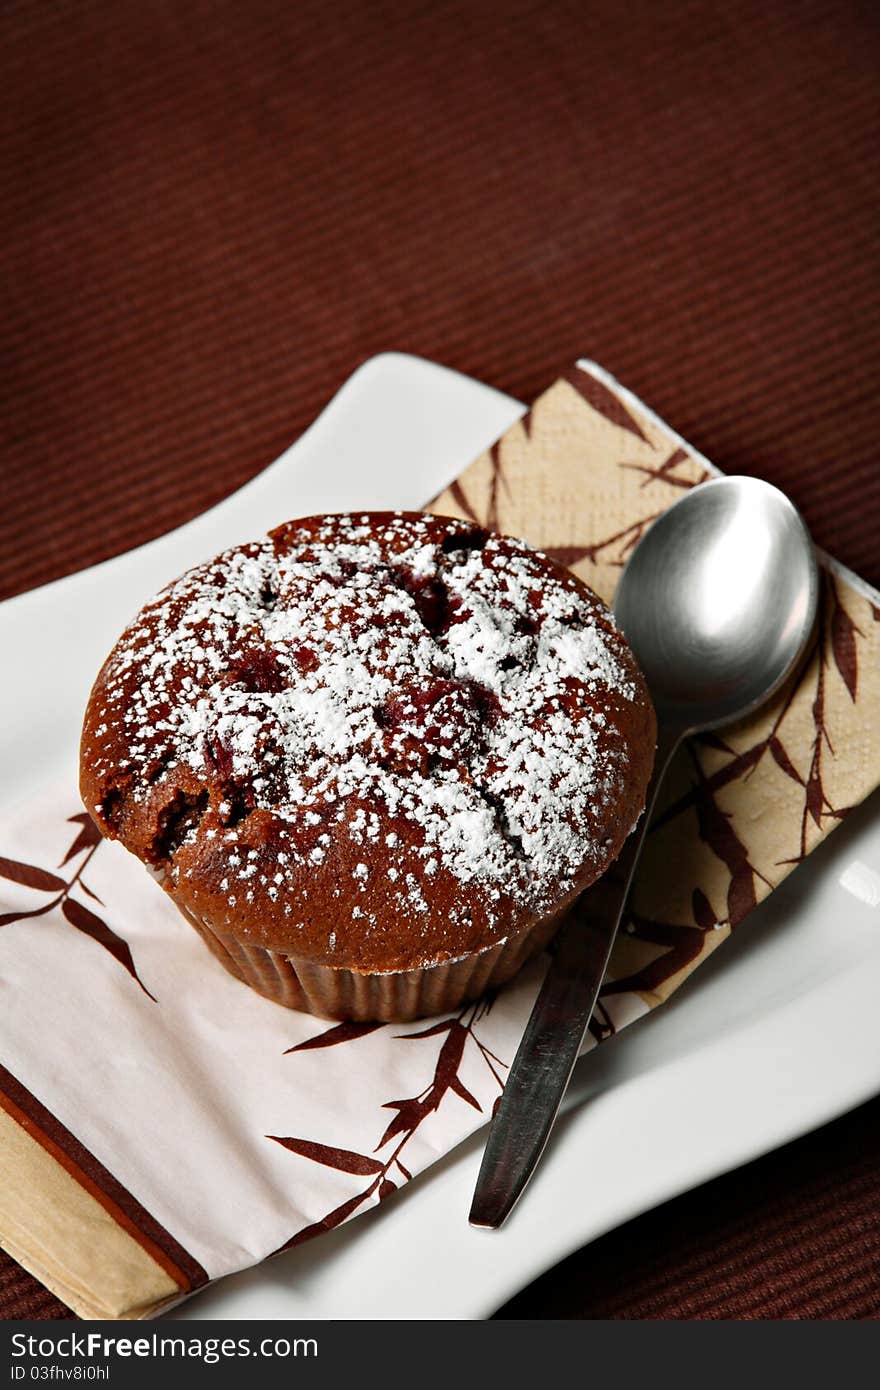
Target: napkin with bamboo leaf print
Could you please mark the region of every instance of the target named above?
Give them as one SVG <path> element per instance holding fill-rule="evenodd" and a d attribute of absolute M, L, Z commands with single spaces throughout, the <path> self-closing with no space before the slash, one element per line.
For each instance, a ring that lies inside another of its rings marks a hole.
<path fill-rule="evenodd" d="M 208 1282 L 331 1229 L 382 1201 L 489 1119 L 540 981 L 540 960 L 505 991 L 442 1018 L 403 1025 L 332 1024 L 270 1004 L 225 973 L 132 856 L 99 838 L 70 785 L 62 782 L 0 824 L 0 1243 L 84 1317 L 150 1316 Z M 598 1042 L 662 1002 L 834 826 L 880 782 L 880 596 L 823 556 L 820 617 L 808 662 L 769 707 L 743 724 L 692 740 L 676 761 L 639 876 L 627 929 L 618 940 L 591 1032 Z M 608 601 L 630 550 L 658 514 L 715 470 L 601 369 L 584 362 L 566 374 L 429 508 L 525 537 L 579 574 Z"/>

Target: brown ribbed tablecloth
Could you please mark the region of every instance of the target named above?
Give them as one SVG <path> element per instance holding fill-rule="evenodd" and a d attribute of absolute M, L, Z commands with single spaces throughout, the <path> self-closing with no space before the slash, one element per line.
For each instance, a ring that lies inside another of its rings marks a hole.
<path fill-rule="evenodd" d="M 393 348 L 439 360 L 529 401 L 579 355 L 598 359 L 726 471 L 760 474 L 786 489 L 802 509 L 818 543 L 879 586 L 880 485 L 875 424 L 880 345 L 879 10 L 852 0 L 629 0 L 400 0 L 299 0 L 56 0 L 52 5 L 7 1 L 0 18 L 6 72 L 0 186 L 6 289 L 0 327 L 3 458 L 0 480 L 0 598 L 129 548 L 187 519 L 242 484 L 298 435 L 363 358 Z M 507 1305 L 505 1317 L 875 1317 L 880 1315 L 880 1100 L 769 1157 L 639 1219 L 568 1260 Z M 67 1311 L 9 1260 L 0 1255 L 0 1315 L 59 1317 Z"/>

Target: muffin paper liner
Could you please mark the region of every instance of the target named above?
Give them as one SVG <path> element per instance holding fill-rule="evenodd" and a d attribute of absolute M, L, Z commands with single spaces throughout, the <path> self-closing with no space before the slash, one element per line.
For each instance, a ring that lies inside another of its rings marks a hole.
<path fill-rule="evenodd" d="M 417 970 L 370 974 L 324 966 L 318 963 L 245 943 L 238 936 L 195 914 L 178 901 L 179 910 L 229 972 L 273 1002 L 325 1018 L 358 1022 L 404 1022 L 453 1010 L 506 983 L 523 965 L 546 945 L 558 927 L 560 916 L 550 917 L 479 954 Z"/>
<path fill-rule="evenodd" d="M 540 983 L 545 957 L 538 957 L 498 993 L 494 989 L 543 942 L 535 930 L 475 959 L 397 976 L 359 977 L 236 944 L 198 921 L 190 931 L 169 897 L 119 845 L 102 841 L 68 781 L 63 781 L 0 822 L 0 1241 L 10 1253 L 85 1317 L 147 1317 L 210 1281 L 339 1225 L 393 1193 L 489 1119 Z M 677 758 L 648 841 L 625 929 L 618 939 L 591 1028 L 591 1044 L 602 1040 L 664 1001 L 880 780 L 880 595 L 823 556 L 816 640 L 801 671 L 760 714 L 719 734 L 692 739 Z M 715 470 L 601 369 L 582 362 L 563 377 L 429 508 L 526 538 L 572 569 L 609 602 L 621 567 L 642 533 L 672 503 Z M 432 1020 L 381 1025 L 369 1020 L 378 1007 L 402 1016 L 429 1009 Z M 358 1020 L 333 1024 L 264 997 L 326 1013 L 357 1012 Z"/>

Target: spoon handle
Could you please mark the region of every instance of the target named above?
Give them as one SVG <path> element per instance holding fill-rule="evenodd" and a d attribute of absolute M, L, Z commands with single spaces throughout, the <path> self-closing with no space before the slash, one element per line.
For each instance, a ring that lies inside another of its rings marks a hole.
<path fill-rule="evenodd" d="M 469 1216 L 472 1225 L 497 1229 L 510 1213 L 538 1163 L 550 1133 L 588 1027 L 626 902 L 660 784 L 681 736 L 680 730 L 660 729 L 654 767 L 641 820 L 610 873 L 581 896 L 555 941 L 553 956 L 507 1078 L 496 1115 L 492 1121 Z"/>

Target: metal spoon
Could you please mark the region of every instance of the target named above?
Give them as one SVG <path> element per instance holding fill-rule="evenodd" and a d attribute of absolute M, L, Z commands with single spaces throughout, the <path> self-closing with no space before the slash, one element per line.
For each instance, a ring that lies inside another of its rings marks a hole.
<path fill-rule="evenodd" d="M 750 714 L 777 690 L 798 664 L 814 627 L 818 592 L 818 569 L 808 530 L 792 503 L 776 487 L 749 477 L 723 477 L 696 487 L 661 517 L 636 547 L 620 578 L 614 602 L 615 615 L 647 679 L 658 717 L 658 747 L 643 816 L 610 875 L 587 891 L 556 939 L 554 955 L 515 1058 L 488 1138 L 469 1218 L 473 1225 L 497 1229 L 511 1211 L 541 1157 L 587 1029 L 612 948 L 661 781 L 678 745 L 686 735 L 720 726 Z"/>

